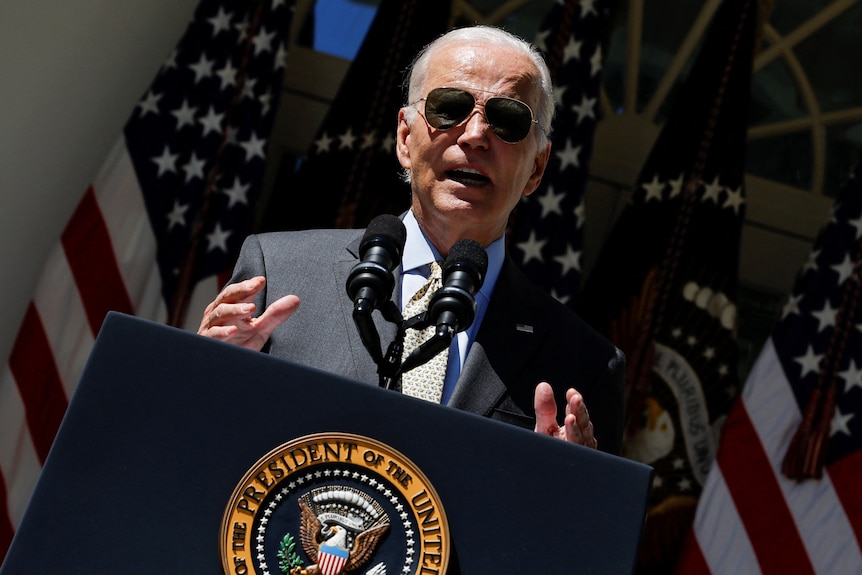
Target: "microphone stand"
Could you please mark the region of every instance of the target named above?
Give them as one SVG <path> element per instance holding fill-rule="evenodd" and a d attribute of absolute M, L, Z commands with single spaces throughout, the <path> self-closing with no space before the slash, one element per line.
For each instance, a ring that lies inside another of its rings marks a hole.
<path fill-rule="evenodd" d="M 429 315 L 426 311 L 407 320 L 401 321 L 395 338 L 389 347 L 383 363 L 379 364 L 380 386 L 389 389 L 395 389 L 400 391 L 400 378 L 403 373 L 425 363 L 442 351 L 449 348 L 455 333 L 454 329 L 448 325 L 439 325 L 432 337 L 422 344 L 401 362 L 401 357 L 403 353 L 403 342 L 407 329 L 423 330 L 432 324 Z"/>
<path fill-rule="evenodd" d="M 400 379 L 402 374 L 428 361 L 438 353 L 450 346 L 455 333 L 455 329 L 448 325 L 438 325 L 435 334 L 410 354 L 402 363 L 403 343 L 407 328 L 422 330 L 431 325 L 431 320 L 427 311 L 405 320 L 394 301 L 390 300 L 379 309 L 384 319 L 397 326 L 396 336 L 388 347 L 386 355 L 383 356 L 379 333 L 373 320 L 374 302 L 370 297 L 359 297 L 355 301 L 352 316 L 362 343 L 378 367 L 379 387 L 400 391 Z"/>
<path fill-rule="evenodd" d="M 374 306 L 371 300 L 364 298 L 358 298 L 354 305 L 352 316 L 362 342 L 364 346 L 368 351 L 375 363 L 379 366 L 383 358 L 379 334 L 377 329 L 372 319 L 372 314 Z"/>
<path fill-rule="evenodd" d="M 355 295 L 354 306 L 352 316 L 362 342 L 376 365 L 380 366 L 384 360 L 379 333 L 373 320 L 372 315 L 375 309 L 374 290 L 368 287 L 361 287 Z M 390 299 L 379 308 L 384 319 L 400 327 L 403 320 L 396 304 Z M 350 286 L 348 282 L 348 293 L 350 293 Z"/>
<path fill-rule="evenodd" d="M 382 315 L 385 320 L 396 325 L 398 334 L 390 344 L 386 357 L 383 356 L 379 333 L 372 319 L 374 308 L 373 302 L 365 298 L 359 298 L 355 303 L 352 315 L 360 336 L 361 341 L 378 367 L 379 381 L 380 386 L 392 390 L 393 384 L 400 375 L 400 371 L 396 372 L 398 366 L 395 361 L 400 361 L 404 330 L 404 321 L 396 304 L 391 300 L 387 301 L 380 309 Z"/>

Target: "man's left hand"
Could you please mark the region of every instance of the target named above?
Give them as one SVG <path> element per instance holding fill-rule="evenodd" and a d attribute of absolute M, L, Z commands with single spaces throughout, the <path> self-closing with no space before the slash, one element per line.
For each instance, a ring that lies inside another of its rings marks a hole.
<path fill-rule="evenodd" d="M 566 395 L 567 402 L 562 426 L 557 423 L 557 410 L 553 390 L 547 382 L 540 382 L 536 388 L 534 398 L 534 405 L 536 416 L 536 432 L 595 449 L 597 448 L 597 442 L 586 406 L 580 393 L 572 388 L 568 389 Z"/>

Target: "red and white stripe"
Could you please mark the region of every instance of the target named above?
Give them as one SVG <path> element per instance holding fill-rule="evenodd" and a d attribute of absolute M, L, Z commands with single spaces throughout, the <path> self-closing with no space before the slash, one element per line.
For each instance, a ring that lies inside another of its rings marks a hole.
<path fill-rule="evenodd" d="M 15 528 L 20 522 L 33 488 L 106 313 L 113 310 L 161 322 L 166 321 L 167 311 L 161 295 L 161 282 L 156 262 L 156 244 L 142 196 L 124 141 L 121 137 L 82 199 L 47 261 L 33 299 L 29 305 L 9 358 L 0 375 L 0 560 L 4 556 Z M 196 330 L 202 308 L 216 295 L 218 280 L 214 277 L 197 286 L 188 316 L 188 328 Z"/>
<path fill-rule="evenodd" d="M 320 572 L 324 575 L 339 575 L 347 562 L 348 556 L 346 555 L 342 556 L 327 552 L 321 551 L 319 555 L 319 566 Z"/>
<path fill-rule="evenodd" d="M 699 502 L 693 529 L 677 568 L 679 574 L 831 574 L 838 575 L 862 573 L 862 488 L 862 454 L 857 452 L 826 468 L 822 479 L 798 483 L 783 476 L 780 469 L 787 448 L 803 417 L 770 338 L 759 356 L 741 396 L 726 421 L 718 454 Z"/>

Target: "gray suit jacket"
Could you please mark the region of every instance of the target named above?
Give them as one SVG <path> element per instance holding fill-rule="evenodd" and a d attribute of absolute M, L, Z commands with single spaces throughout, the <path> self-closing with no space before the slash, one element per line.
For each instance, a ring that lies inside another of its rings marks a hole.
<path fill-rule="evenodd" d="M 560 414 L 564 408 L 566 388 L 575 387 L 584 396 L 601 450 L 619 454 L 622 439 L 625 360 L 622 352 L 599 335 L 575 314 L 531 283 L 507 256 L 480 329 L 466 359 L 454 393 L 448 405 L 530 429 L 534 428 L 533 391 L 539 381 L 548 381 L 554 389 Z M 287 294 L 297 295 L 302 303 L 291 318 L 274 331 L 265 351 L 275 356 L 365 382 L 378 384 L 377 368 L 360 339 L 352 318 L 353 303 L 346 294 L 345 283 L 350 271 L 359 260 L 358 246 L 364 230 L 314 230 L 263 234 L 247 237 L 237 262 L 231 283 L 263 274 L 268 283 L 256 302 L 259 314 L 270 303 Z M 384 352 L 395 335 L 395 326 L 374 314 Z M 392 297 L 400 303 L 398 287 Z M 396 286 L 400 286 L 399 273 L 396 269 Z"/>

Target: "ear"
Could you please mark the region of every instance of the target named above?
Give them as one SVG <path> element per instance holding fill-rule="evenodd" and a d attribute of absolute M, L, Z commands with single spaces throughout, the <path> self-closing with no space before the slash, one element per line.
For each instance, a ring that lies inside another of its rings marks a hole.
<path fill-rule="evenodd" d="M 534 161 L 533 170 L 528 180 L 523 193 L 524 196 L 529 196 L 536 190 L 543 176 L 549 160 L 551 148 L 551 144 L 549 141 L 545 147 L 538 152 Z"/>
<path fill-rule="evenodd" d="M 396 134 L 396 154 L 402 169 L 411 170 L 411 159 L 410 159 L 408 142 L 410 135 L 410 126 L 406 117 L 404 108 L 399 110 Z"/>

